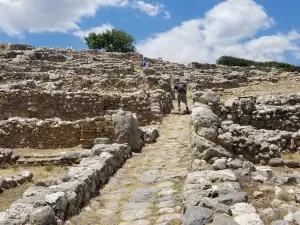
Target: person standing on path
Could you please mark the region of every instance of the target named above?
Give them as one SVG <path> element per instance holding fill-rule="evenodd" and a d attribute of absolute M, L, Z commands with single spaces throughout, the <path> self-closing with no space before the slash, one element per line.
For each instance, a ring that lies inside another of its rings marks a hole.
<path fill-rule="evenodd" d="M 181 107 L 180 106 L 181 102 L 183 102 L 185 104 L 187 113 L 189 112 L 189 110 L 187 102 L 187 87 L 186 83 L 182 82 L 184 81 L 178 81 L 180 82 L 176 82 L 174 88 L 175 92 L 177 92 L 178 108 L 179 113 L 181 111 Z"/>

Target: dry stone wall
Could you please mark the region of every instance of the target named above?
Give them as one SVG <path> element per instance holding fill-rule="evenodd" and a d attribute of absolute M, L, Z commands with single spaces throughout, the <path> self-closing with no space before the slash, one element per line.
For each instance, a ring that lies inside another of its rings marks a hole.
<path fill-rule="evenodd" d="M 85 206 L 91 198 L 95 196 L 99 190 L 122 164 L 131 156 L 131 148 L 127 145 L 120 145 L 116 144 L 108 145 L 101 144 L 95 146 L 92 151 L 93 156 L 82 160 L 78 166 L 70 168 L 68 174 L 60 180 L 58 184 L 47 187 L 38 186 L 29 188 L 23 193 L 23 197 L 12 204 L 9 209 L 1 213 L 0 224 L 9 224 L 13 225 L 26 224 L 37 224 L 44 225 L 51 224 L 56 225 L 79 213 L 81 208 Z"/>
<path fill-rule="evenodd" d="M 121 96 L 95 93 L 85 93 L 81 92 L 77 93 L 61 92 L 50 92 L 28 91 L 15 90 L 17 91 L 1 91 L 0 94 L 1 109 L 0 118 L 3 120 L 16 116 L 28 118 L 35 118 L 44 119 L 57 117 L 63 120 L 76 120 L 88 117 L 92 117 L 104 115 L 104 110 L 118 109 L 121 101 Z"/>
<path fill-rule="evenodd" d="M 256 176 L 262 172 L 264 168 L 254 167 L 252 163 L 246 160 L 237 158 L 234 152 L 227 145 L 219 146 L 219 140 L 221 129 L 221 121 L 219 117 L 213 113 L 207 105 L 198 103 L 194 105 L 192 112 L 191 131 L 191 146 L 193 150 L 194 161 L 192 167 L 193 172 L 189 173 L 186 178 L 184 188 L 184 203 L 185 207 L 184 214 L 184 225 L 203 224 L 263 224 L 256 210 L 249 202 L 248 193 L 242 191 L 239 179 L 241 173 L 251 174 L 253 172 Z M 251 214 L 239 208 L 251 208 Z"/>
<path fill-rule="evenodd" d="M 226 118 L 230 119 L 236 123 L 250 125 L 260 129 L 277 129 L 296 132 L 300 127 L 300 104 L 293 104 L 293 99 L 289 100 L 286 99 L 285 104 L 278 105 L 264 104 L 264 101 L 261 97 L 258 101 L 253 95 L 248 97 L 243 97 L 231 99 L 224 103 L 224 107 L 222 109 L 218 114 L 220 114 L 222 118 Z"/>
<path fill-rule="evenodd" d="M 89 148 L 93 146 L 94 139 L 101 137 L 107 137 L 116 142 L 118 141 L 118 136 L 121 135 L 116 132 L 116 125 L 112 117 L 112 116 L 118 112 L 110 112 L 112 113 L 104 116 L 74 121 L 63 121 L 59 119 L 52 119 L 42 120 L 36 119 L 12 118 L 6 120 L 0 121 L 0 146 L 6 148 L 12 148 L 25 147 L 46 149 L 53 148 L 60 148 L 73 147 L 82 144 L 82 147 Z M 129 111 L 126 116 L 133 118 L 132 114 Z M 138 127 L 136 119 L 134 119 L 136 130 Z M 129 124 L 133 122 L 127 121 Z"/>
<path fill-rule="evenodd" d="M 289 160 L 285 160 L 281 159 L 281 153 L 293 153 L 300 150 L 300 132 L 291 132 L 276 130 L 266 130 L 262 129 L 258 130 L 250 126 L 241 126 L 236 124 L 232 124 L 228 121 L 223 121 L 222 125 L 222 129 L 219 130 L 218 143 L 223 147 L 234 154 L 234 155 L 242 157 L 254 163 L 260 164 L 264 165 L 269 164 L 273 166 L 281 166 L 286 165 L 289 167 L 299 167 L 299 163 L 294 162 L 294 166 Z"/>
<path fill-rule="evenodd" d="M 172 107 L 171 95 L 162 90 L 156 90 L 151 92 L 141 91 L 133 93 L 119 94 L 106 94 L 91 92 L 53 92 L 23 91 L 19 90 L 13 91 L 6 91 L 2 90 L 0 93 L 0 104 L 1 108 L 0 113 L 0 119 L 4 120 L 16 116 L 28 118 L 35 118 L 44 119 L 57 117 L 63 120 L 76 120 L 88 117 L 104 116 L 106 110 L 116 110 L 120 108 L 139 114 L 141 124 L 149 123 L 159 121 L 161 116 L 170 112 Z"/>

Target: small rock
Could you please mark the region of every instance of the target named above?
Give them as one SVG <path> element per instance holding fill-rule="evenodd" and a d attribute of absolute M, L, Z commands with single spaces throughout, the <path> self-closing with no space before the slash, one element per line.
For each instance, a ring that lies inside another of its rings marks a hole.
<path fill-rule="evenodd" d="M 243 166 L 242 162 L 238 159 L 235 159 L 229 162 L 227 162 L 227 166 L 230 168 L 236 169 L 243 168 Z"/>
<path fill-rule="evenodd" d="M 263 192 L 259 191 L 255 191 L 253 194 L 254 198 L 259 198 L 263 197 Z"/>
<path fill-rule="evenodd" d="M 170 213 L 174 213 L 175 211 L 175 209 L 173 208 L 162 208 L 157 212 L 163 214 Z"/>
<path fill-rule="evenodd" d="M 57 178 L 51 177 L 49 177 L 45 179 L 40 179 L 35 182 L 35 186 L 49 187 L 50 186 L 59 184 L 58 183 Z"/>
<path fill-rule="evenodd" d="M 281 158 L 271 158 L 269 162 L 269 165 L 273 167 L 283 166 L 284 164 L 284 160 Z"/>
<path fill-rule="evenodd" d="M 300 163 L 298 161 L 292 160 L 284 160 L 284 164 L 288 167 L 291 168 L 299 168 L 300 167 Z"/>
<path fill-rule="evenodd" d="M 231 206 L 237 203 L 246 202 L 248 201 L 248 194 L 245 192 L 234 192 L 226 195 L 215 198 L 215 200 L 216 200 L 221 203 L 226 205 Z"/>
<path fill-rule="evenodd" d="M 212 165 L 213 169 L 216 170 L 221 170 L 226 169 L 226 164 L 227 160 L 225 159 L 217 159 Z"/>

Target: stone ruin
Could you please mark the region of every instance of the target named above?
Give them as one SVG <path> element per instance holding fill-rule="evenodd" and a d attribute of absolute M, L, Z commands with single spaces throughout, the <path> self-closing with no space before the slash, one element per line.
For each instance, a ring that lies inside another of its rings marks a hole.
<path fill-rule="evenodd" d="M 300 224 L 299 210 L 298 206 L 299 200 L 299 190 L 298 186 L 300 173 L 296 169 L 300 167 L 297 157 L 299 149 L 299 93 L 274 96 L 234 96 L 230 99 L 224 100 L 220 97 L 227 89 L 241 86 L 252 85 L 257 82 L 276 82 L 287 79 L 278 71 L 276 76 L 257 76 L 265 72 L 257 74 L 252 71 L 245 71 L 240 75 L 234 71 L 230 72 L 228 68 L 222 68 L 223 72 L 220 76 L 209 79 L 205 78 L 208 74 L 217 75 L 216 70 L 208 72 L 198 72 L 186 73 L 185 79 L 193 82 L 190 86 L 193 103 L 191 131 L 191 146 L 194 159 L 192 166 L 193 171 L 187 176 L 184 187 L 185 193 L 185 224 L 269 224 L 273 225 L 294 224 Z M 293 73 L 295 81 L 299 74 Z"/>
<path fill-rule="evenodd" d="M 69 165 L 77 165 L 70 168 L 68 175 L 57 182 L 55 188 L 41 185 L 49 182 L 39 181 L 37 187 L 30 188 L 23 193 L 23 198 L 13 203 L 9 209 L 0 214 L 0 224 L 23 224 L 29 222 L 35 224 L 57 224 L 78 213 L 82 206 L 86 205 L 89 200 L 108 180 L 125 161 L 132 155 L 132 151 L 139 152 L 145 143 L 153 142 L 158 135 L 156 128 L 150 126 L 161 122 L 164 116 L 170 113 L 173 106 L 172 100 L 171 75 L 159 73 L 148 74 L 138 71 L 139 60 L 143 57 L 139 54 L 97 53 L 90 51 L 76 51 L 72 49 L 38 48 L 26 45 L 12 44 L 2 44 L 0 48 L 0 103 L 1 107 L 0 114 L 0 167 L 22 166 Z M 32 176 L 26 177 L 27 173 L 0 177 L 0 192 L 24 183 L 23 177 L 31 182 Z M 43 154 L 43 149 L 49 149 L 72 148 L 80 145 L 85 151 L 61 152 L 50 154 Z M 16 149 L 21 148 L 41 149 L 37 153 L 20 155 Z M 49 212 L 52 216 L 50 221 L 42 221 L 41 214 Z M 65 199 L 66 205 L 56 209 L 56 202 Z M 39 206 L 34 205 L 41 202 Z"/>
<path fill-rule="evenodd" d="M 190 170 L 182 184 L 183 206 L 182 217 L 176 213 L 177 222 L 184 225 L 207 224 L 219 225 L 223 224 L 244 225 L 250 224 L 269 225 L 300 224 L 300 189 L 296 186 L 300 181 L 300 162 L 295 158 L 300 149 L 300 93 L 277 96 L 234 96 L 223 101 L 223 96 L 229 89 L 265 83 L 275 83 L 293 78 L 298 81 L 299 73 L 288 73 L 278 70 L 261 71 L 255 68 L 226 67 L 207 64 L 192 63 L 188 66 L 155 59 L 146 58 L 150 68 L 142 70 L 138 64 L 143 55 L 132 53 L 107 53 L 84 50 L 49 48 L 15 44 L 0 44 L 0 166 L 6 168 L 17 166 L 69 166 L 67 173 L 56 179 L 48 178 L 39 180 L 24 191 L 18 200 L 14 201 L 6 211 L 0 212 L 0 224 L 70 224 L 69 219 L 79 214 L 107 183 L 129 158 L 142 151 L 145 144 L 152 144 L 159 135 L 157 127 L 172 110 L 174 97 L 172 86 L 176 80 L 182 79 L 188 82 L 193 103 L 190 126 Z M 0 176 L 0 193 L 32 181 L 34 175 L 29 170 L 11 175 Z M 64 152 L 54 151 L 63 148 L 71 148 L 81 146 L 78 151 Z M 21 154 L 23 148 L 32 149 L 35 153 Z M 171 225 L 164 216 L 158 224 Z M 264 201 L 269 201 L 268 207 L 259 207 Z M 47 149 L 52 149 L 53 153 L 49 154 L 42 153 Z M 289 167 L 295 170 L 285 172 Z"/>

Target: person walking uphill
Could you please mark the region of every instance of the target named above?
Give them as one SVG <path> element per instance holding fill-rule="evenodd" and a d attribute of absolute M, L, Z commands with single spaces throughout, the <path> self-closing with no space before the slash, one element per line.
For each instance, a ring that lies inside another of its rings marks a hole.
<path fill-rule="evenodd" d="M 189 113 L 189 110 L 187 102 L 187 85 L 182 81 L 178 81 L 180 82 L 176 82 L 174 87 L 175 93 L 176 91 L 178 93 L 177 97 L 178 101 L 178 111 L 181 111 L 181 107 L 180 106 L 181 102 L 183 102 L 185 104 L 187 113 Z"/>

